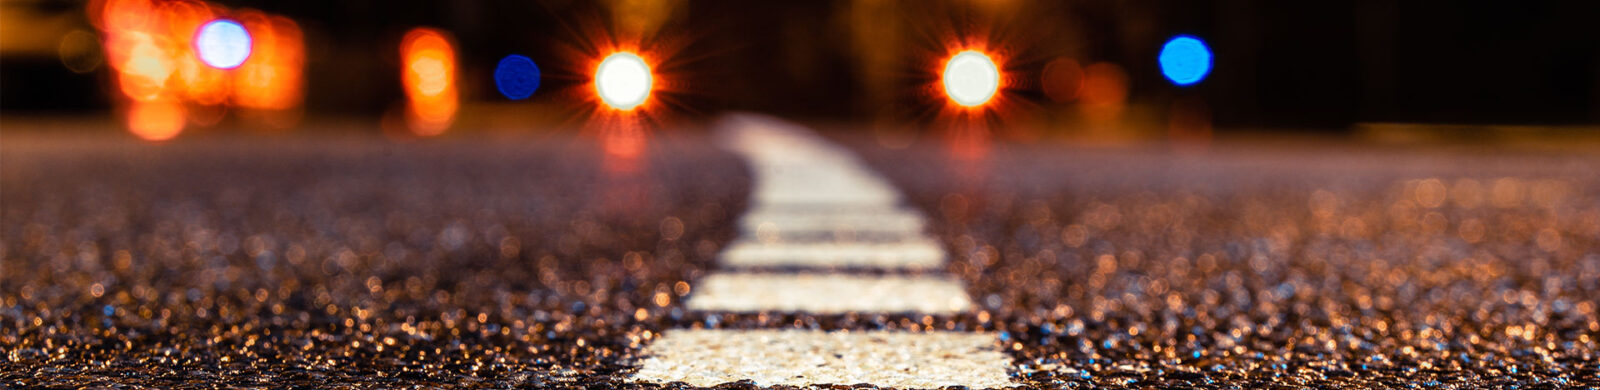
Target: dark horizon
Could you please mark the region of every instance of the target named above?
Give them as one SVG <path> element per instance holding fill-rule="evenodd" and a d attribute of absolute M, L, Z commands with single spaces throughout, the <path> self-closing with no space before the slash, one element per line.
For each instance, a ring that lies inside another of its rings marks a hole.
<path fill-rule="evenodd" d="M 1130 104 L 1160 106 L 1181 97 L 1207 100 L 1218 128 L 1239 127 L 1341 128 L 1357 122 L 1383 121 L 1477 124 L 1600 124 L 1600 40 L 1589 19 L 1600 12 L 1600 4 L 1577 2 L 1460 3 L 1355 1 L 1330 3 L 1122 1 L 1017 1 L 981 2 L 803 2 L 686 1 L 667 6 L 654 37 L 682 47 L 670 61 L 686 93 L 676 97 L 687 115 L 709 117 L 728 110 L 753 111 L 793 117 L 844 121 L 916 117 L 925 104 L 916 94 L 927 52 L 936 51 L 943 36 L 984 35 L 1018 54 L 1004 67 L 1013 81 L 1006 92 L 1023 100 L 1023 113 L 1063 110 L 1075 103 L 1050 101 L 1036 83 L 1045 64 L 1055 58 L 1119 64 L 1128 73 Z M 400 98 L 396 44 L 407 29 L 429 25 L 454 34 L 459 50 L 463 102 L 509 102 L 495 92 L 491 72 L 501 56 L 525 54 L 547 69 L 545 84 L 530 102 L 557 105 L 580 104 L 562 90 L 583 87 L 585 77 L 563 53 L 589 30 L 616 30 L 615 15 L 627 2 L 540 1 L 532 2 L 487 0 L 452 2 L 218 1 L 231 8 L 254 8 L 291 17 L 307 32 L 306 111 L 311 116 L 379 116 Z M 81 75 L 67 70 L 56 56 L 8 48 L 0 59 L 0 109 L 9 114 L 97 112 L 111 109 L 106 67 Z M 1177 33 L 1204 38 L 1216 53 L 1214 73 L 1197 85 L 1180 89 L 1163 80 L 1154 62 L 1157 48 Z M 91 31 L 78 1 L 6 2 L 4 12 L 76 16 L 83 29 Z M 42 36 L 7 40 L 60 40 Z M 882 21 L 865 27 L 860 20 Z"/>

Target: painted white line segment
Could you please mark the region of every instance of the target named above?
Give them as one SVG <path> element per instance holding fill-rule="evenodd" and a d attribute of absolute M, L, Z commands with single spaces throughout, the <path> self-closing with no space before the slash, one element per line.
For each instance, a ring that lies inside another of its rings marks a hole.
<path fill-rule="evenodd" d="M 707 387 L 748 379 L 760 386 L 830 384 L 850 385 L 866 382 L 881 387 L 917 389 L 963 386 L 974 389 L 1012 387 L 1007 372 L 1012 359 L 1000 351 L 993 333 L 865 331 L 857 332 L 826 332 L 806 330 L 719 330 L 677 329 L 667 331 L 647 349 L 648 356 L 635 376 L 636 380 L 658 383 L 683 382 L 693 386 Z"/>
<path fill-rule="evenodd" d="M 838 205 L 849 206 L 870 205 L 886 207 L 891 207 L 901 202 L 898 195 L 883 191 L 825 191 L 811 192 L 779 191 L 769 190 L 758 186 L 756 192 L 752 194 L 753 199 L 752 203 L 762 205 Z"/>
<path fill-rule="evenodd" d="M 780 211 L 771 208 L 764 210 L 754 210 L 744 215 L 740 220 L 740 226 L 743 234 L 763 242 L 781 241 L 787 238 L 856 233 L 879 236 L 921 237 L 927 221 L 919 214 L 892 208 L 853 208 L 848 211 L 829 211 L 825 209 L 814 211 Z"/>
<path fill-rule="evenodd" d="M 816 203 L 891 207 L 900 201 L 900 194 L 885 180 L 869 174 L 863 168 L 852 165 L 839 165 L 822 162 L 813 162 L 805 165 L 774 167 L 766 167 L 755 172 L 752 197 L 755 204 L 773 204 Z"/>
<path fill-rule="evenodd" d="M 724 266 L 739 268 L 802 268 L 803 273 L 713 272 L 697 281 L 685 307 L 696 312 L 777 312 L 822 314 L 863 313 L 957 314 L 974 310 L 972 301 L 958 280 L 947 276 L 861 275 L 839 272 L 843 269 L 927 270 L 942 267 L 948 255 L 925 231 L 927 222 L 921 213 L 900 207 L 904 196 L 887 180 L 871 171 L 846 149 L 839 147 L 799 126 L 757 115 L 732 116 L 723 124 L 722 142 L 749 163 L 753 174 L 751 209 L 738 221 L 742 237 L 723 251 L 718 261 Z M 999 348 L 996 334 L 947 332 L 670 329 L 651 344 L 633 380 L 660 384 L 683 382 L 700 388 L 749 379 L 759 386 L 852 385 L 862 383 L 895 388 L 939 388 L 947 386 L 998 388 L 1015 386 L 1007 373 L 1013 360 Z"/>
<path fill-rule="evenodd" d="M 974 306 L 959 282 L 953 278 L 931 276 L 863 275 L 820 273 L 777 274 L 732 272 L 714 272 L 701 280 L 685 304 L 690 310 L 722 312 L 803 312 L 816 314 L 867 313 L 955 314 L 970 310 Z"/>
<path fill-rule="evenodd" d="M 897 242 L 818 242 L 806 243 L 738 241 L 726 248 L 721 256 L 721 265 L 731 267 L 800 267 L 821 269 L 847 267 L 911 270 L 927 270 L 942 267 L 947 256 L 939 244 L 929 239 L 914 239 Z"/>

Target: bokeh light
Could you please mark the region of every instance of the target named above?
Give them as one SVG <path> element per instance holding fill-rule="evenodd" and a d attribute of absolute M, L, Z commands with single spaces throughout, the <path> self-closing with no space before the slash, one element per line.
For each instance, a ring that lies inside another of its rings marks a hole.
<path fill-rule="evenodd" d="M 224 19 L 218 19 L 207 23 L 200 28 L 194 39 L 194 48 L 198 57 L 208 65 L 220 69 L 231 69 L 239 67 L 247 60 L 251 52 L 251 36 L 242 25 L 235 21 Z"/>
<path fill-rule="evenodd" d="M 126 47 L 124 54 L 120 55 L 120 61 L 112 63 L 117 65 L 119 86 L 124 95 L 135 101 L 152 101 L 162 97 L 168 93 L 167 82 L 176 68 L 169 42 L 159 37 L 141 33 L 129 33 L 125 35 L 126 42 L 119 42 L 119 47 Z"/>
<path fill-rule="evenodd" d="M 945 92 L 953 101 L 962 106 L 971 107 L 981 106 L 992 98 L 999 88 L 1000 76 L 998 68 L 989 56 L 977 51 L 963 51 L 955 55 L 947 62 L 942 75 L 942 79 Z"/>
<path fill-rule="evenodd" d="M 1163 75 L 1177 85 L 1184 86 L 1195 84 L 1204 79 L 1212 68 L 1213 56 L 1209 48 L 1199 39 L 1191 36 L 1181 35 L 1171 39 L 1164 45 L 1158 57 L 1158 61 Z"/>
<path fill-rule="evenodd" d="M 281 128 L 292 126 L 296 119 L 295 114 L 303 101 L 305 49 L 303 34 L 297 23 L 287 18 L 252 11 L 239 14 L 238 20 L 249 31 L 253 32 L 253 48 L 250 59 L 234 71 L 233 100 L 240 107 L 253 109 L 245 113 L 265 124 Z"/>
<path fill-rule="evenodd" d="M 183 130 L 186 118 L 183 106 L 169 98 L 149 101 L 134 101 L 128 107 L 127 115 L 129 131 L 139 138 L 150 141 L 162 141 L 170 139 L 176 136 Z"/>
<path fill-rule="evenodd" d="M 407 124 L 415 134 L 426 136 L 438 135 L 447 129 L 452 123 L 459 105 L 455 79 L 456 75 L 456 58 L 454 46 L 444 32 L 430 28 L 416 28 L 405 34 L 401 46 L 402 70 L 402 83 L 408 98 L 407 115 Z"/>
<path fill-rule="evenodd" d="M 607 105 L 619 110 L 630 110 L 644 103 L 648 97 L 653 86 L 653 77 L 649 65 L 637 55 L 629 52 L 618 52 L 608 56 L 597 67 L 594 78 L 594 85 L 598 95 Z"/>
<path fill-rule="evenodd" d="M 93 0 L 87 9 L 92 24 L 101 29 L 108 32 L 135 31 L 144 31 L 156 26 L 155 15 L 155 5 L 149 0 Z"/>
<path fill-rule="evenodd" d="M 230 73 L 206 64 L 195 51 L 197 32 L 207 23 L 218 20 L 217 13 L 227 11 L 221 7 L 197 1 L 187 0 L 172 0 L 159 3 L 159 14 L 165 25 L 165 35 L 173 41 L 175 72 L 172 92 L 186 101 L 206 106 L 226 104 L 230 91 Z M 193 123 L 197 118 L 193 115 L 195 111 L 218 112 L 224 111 L 219 109 L 195 110 L 199 107 L 189 107 L 188 115 Z M 219 114 L 206 118 L 219 120 Z M 204 122 L 215 123 L 215 120 L 205 120 Z"/>
<path fill-rule="evenodd" d="M 214 125 L 228 112 L 239 113 L 248 119 L 276 127 L 290 127 L 296 121 L 303 96 L 304 39 L 297 23 L 287 18 L 250 10 L 235 11 L 200 0 L 92 0 L 87 7 L 90 23 L 99 30 L 104 63 L 113 70 L 111 79 L 123 98 L 115 102 L 122 108 L 130 132 L 146 140 L 163 140 L 179 134 L 187 124 Z M 94 45 L 88 32 L 64 37 L 61 50 L 64 64 L 75 71 L 93 70 L 96 60 L 79 52 Z"/>
<path fill-rule="evenodd" d="M 541 78 L 541 72 L 537 65 L 528 57 L 520 55 L 508 55 L 501 60 L 495 69 L 494 76 L 496 86 L 500 93 L 509 99 L 520 100 L 529 98 L 540 86 Z"/>

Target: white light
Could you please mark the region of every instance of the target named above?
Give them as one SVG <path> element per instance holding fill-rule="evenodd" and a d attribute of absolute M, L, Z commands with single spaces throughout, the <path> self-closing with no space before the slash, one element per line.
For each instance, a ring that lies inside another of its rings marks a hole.
<path fill-rule="evenodd" d="M 622 52 L 610 55 L 602 61 L 596 72 L 594 84 L 599 97 L 608 105 L 621 110 L 629 110 L 645 102 L 652 88 L 653 80 L 649 66 L 639 57 L 631 53 Z"/>
<path fill-rule="evenodd" d="M 250 35 L 243 26 L 236 22 L 224 19 L 218 19 L 205 24 L 198 31 L 194 40 L 195 49 L 200 59 L 209 66 L 221 69 L 232 69 L 242 65 L 251 54 L 252 44 Z"/>
<path fill-rule="evenodd" d="M 988 101 L 997 91 L 999 84 L 999 72 L 995 64 L 988 56 L 976 51 L 966 51 L 957 54 L 948 61 L 943 74 L 943 82 L 947 95 L 958 104 L 971 107 L 981 105 Z"/>

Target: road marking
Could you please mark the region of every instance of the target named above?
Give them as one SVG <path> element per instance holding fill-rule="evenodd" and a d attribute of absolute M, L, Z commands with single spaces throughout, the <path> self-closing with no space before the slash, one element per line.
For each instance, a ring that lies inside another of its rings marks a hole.
<path fill-rule="evenodd" d="M 920 214 L 896 208 L 865 208 L 853 207 L 847 208 L 819 206 L 815 207 L 789 208 L 765 207 L 759 210 L 753 210 L 740 219 L 741 232 L 762 242 L 822 236 L 827 237 L 842 234 L 859 234 L 864 236 L 911 238 L 923 236 L 926 221 Z"/>
<path fill-rule="evenodd" d="M 864 177 L 844 177 L 824 178 L 824 176 L 798 170 L 791 170 L 798 177 L 782 181 L 758 178 L 753 184 L 752 203 L 764 205 L 819 205 L 823 204 L 865 206 L 891 207 L 900 202 L 900 195 L 880 179 Z"/>
<path fill-rule="evenodd" d="M 819 269 L 842 268 L 867 268 L 913 270 L 937 269 L 943 265 L 947 256 L 937 242 L 924 238 L 893 242 L 809 242 L 801 243 L 781 242 L 765 243 L 748 240 L 735 242 L 725 249 L 721 257 L 721 264 L 725 266 L 746 268 L 767 267 L 771 268 L 790 267 Z"/>
<path fill-rule="evenodd" d="M 680 329 L 667 332 L 653 342 L 649 355 L 635 375 L 636 379 L 658 383 L 684 382 L 692 386 L 708 387 L 742 380 L 753 380 L 757 386 L 830 384 L 848 385 L 867 383 L 881 387 L 910 388 L 936 388 L 959 385 L 975 389 L 1013 386 L 1006 372 L 1011 365 L 1011 358 L 999 350 L 993 333 L 876 331 L 734 330 Z"/>
<path fill-rule="evenodd" d="M 828 273 L 778 273 L 714 272 L 701 280 L 685 304 L 690 310 L 725 312 L 802 312 L 818 314 L 855 313 L 893 313 L 954 314 L 970 310 L 973 305 L 968 295 L 957 280 L 943 276 L 860 275 Z"/>
<path fill-rule="evenodd" d="M 720 254 L 719 261 L 724 267 L 798 269 L 805 272 L 715 271 L 693 283 L 693 292 L 684 303 L 690 311 L 738 313 L 764 312 L 830 314 L 842 313 L 940 315 L 970 312 L 975 306 L 959 281 L 948 276 L 900 275 L 892 271 L 938 269 L 949 255 L 925 231 L 926 221 L 920 212 L 902 207 L 902 194 L 887 180 L 870 171 L 849 152 L 800 127 L 769 118 L 743 115 L 726 119 L 721 141 L 749 163 L 753 174 L 750 209 L 739 221 L 740 237 Z M 1007 372 L 1012 359 L 999 349 L 996 334 L 951 332 L 668 329 L 649 346 L 635 380 L 660 384 L 679 382 L 705 387 L 747 380 L 762 386 L 869 383 L 878 387 L 931 388 L 950 386 L 993 388 L 1014 386 Z M 891 272 L 882 275 L 851 273 L 873 267 Z"/>

